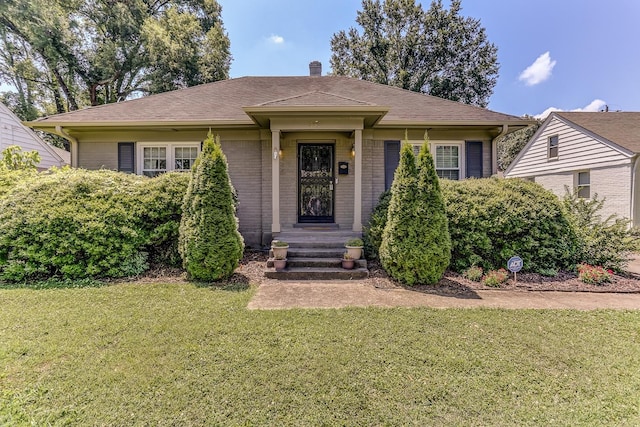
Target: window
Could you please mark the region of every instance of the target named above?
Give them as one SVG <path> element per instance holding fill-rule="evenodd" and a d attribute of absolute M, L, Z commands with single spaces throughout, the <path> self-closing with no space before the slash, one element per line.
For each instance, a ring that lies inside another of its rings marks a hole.
<path fill-rule="evenodd" d="M 140 143 L 138 149 L 139 167 L 138 172 L 149 177 L 154 177 L 169 171 L 190 171 L 200 151 L 200 143 Z"/>
<path fill-rule="evenodd" d="M 166 147 L 143 147 L 143 167 L 142 171 L 144 176 L 154 177 L 167 171 Z"/>
<path fill-rule="evenodd" d="M 548 138 L 548 158 L 551 159 L 557 159 L 558 157 L 558 153 L 559 139 L 558 135 L 556 135 Z"/>
<path fill-rule="evenodd" d="M 189 171 L 193 165 L 196 158 L 198 154 L 198 147 L 174 147 L 175 171 Z"/>
<path fill-rule="evenodd" d="M 578 197 L 583 198 L 590 198 L 590 174 L 589 170 L 584 172 L 578 172 L 577 177 L 577 183 Z"/>
<path fill-rule="evenodd" d="M 436 145 L 435 150 L 435 165 L 436 171 L 439 177 L 454 180 L 460 180 L 460 166 L 459 145 Z"/>

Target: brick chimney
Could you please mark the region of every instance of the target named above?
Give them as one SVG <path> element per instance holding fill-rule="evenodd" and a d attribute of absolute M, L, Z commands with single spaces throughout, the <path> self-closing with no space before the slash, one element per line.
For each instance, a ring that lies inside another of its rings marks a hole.
<path fill-rule="evenodd" d="M 314 77 L 318 77 L 322 75 L 322 66 L 321 62 L 317 61 L 311 61 L 309 65 L 310 76 Z"/>

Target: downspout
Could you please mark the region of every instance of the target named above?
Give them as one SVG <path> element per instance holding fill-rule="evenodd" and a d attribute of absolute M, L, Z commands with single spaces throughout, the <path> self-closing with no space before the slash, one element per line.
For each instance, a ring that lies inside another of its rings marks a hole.
<path fill-rule="evenodd" d="M 631 178 L 631 196 L 630 211 L 631 227 L 636 226 L 637 220 L 635 216 L 636 206 L 636 178 L 638 167 L 640 166 L 639 157 L 637 153 L 634 157 L 633 162 Z"/>
<path fill-rule="evenodd" d="M 503 124 L 502 126 L 502 130 L 496 137 L 492 139 L 492 175 L 494 175 L 498 173 L 497 157 L 497 139 L 498 139 L 506 134 L 507 134 L 509 128 L 508 124 Z"/>
<path fill-rule="evenodd" d="M 78 167 L 77 155 L 78 151 L 78 140 L 67 133 L 60 125 L 55 125 L 56 134 L 66 139 L 70 142 L 70 147 L 71 167 Z"/>

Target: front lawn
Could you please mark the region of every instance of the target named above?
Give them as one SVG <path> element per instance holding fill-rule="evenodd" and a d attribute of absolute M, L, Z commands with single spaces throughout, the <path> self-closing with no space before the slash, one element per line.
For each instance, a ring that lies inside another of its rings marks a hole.
<path fill-rule="evenodd" d="M 388 309 L 249 311 L 245 308 L 254 290 L 205 288 L 182 284 L 130 284 L 78 289 L 0 289 L 0 425 L 486 425 L 640 425 L 640 312 L 608 311 L 580 312 L 575 311 Z"/>

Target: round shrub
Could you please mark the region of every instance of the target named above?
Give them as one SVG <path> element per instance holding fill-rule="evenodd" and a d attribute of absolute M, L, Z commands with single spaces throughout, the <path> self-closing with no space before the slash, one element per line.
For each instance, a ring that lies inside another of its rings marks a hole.
<path fill-rule="evenodd" d="M 22 180 L 0 200 L 0 277 L 6 280 L 17 281 L 51 277 L 75 279 L 89 277 L 122 277 L 140 274 L 148 267 L 148 249 L 165 253 L 175 251 L 176 229 L 180 214 L 180 205 L 188 178 L 174 174 L 152 179 L 110 171 L 90 171 L 78 169 L 68 169 L 59 171 L 38 174 L 36 179 Z"/>
<path fill-rule="evenodd" d="M 0 199 L 4 197 L 8 193 L 17 185 L 24 181 L 29 179 L 35 176 L 37 176 L 37 172 L 34 170 L 12 170 L 4 168 L 0 168 Z"/>
<path fill-rule="evenodd" d="M 487 270 L 494 270 L 505 266 L 510 257 L 517 255 L 523 259 L 525 271 L 540 272 L 570 268 L 574 261 L 576 249 L 576 236 L 567 218 L 560 201 L 554 194 L 535 183 L 517 179 L 471 179 L 463 181 L 441 180 L 452 243 L 452 256 L 451 269 L 461 272 L 473 265 L 477 265 Z"/>

